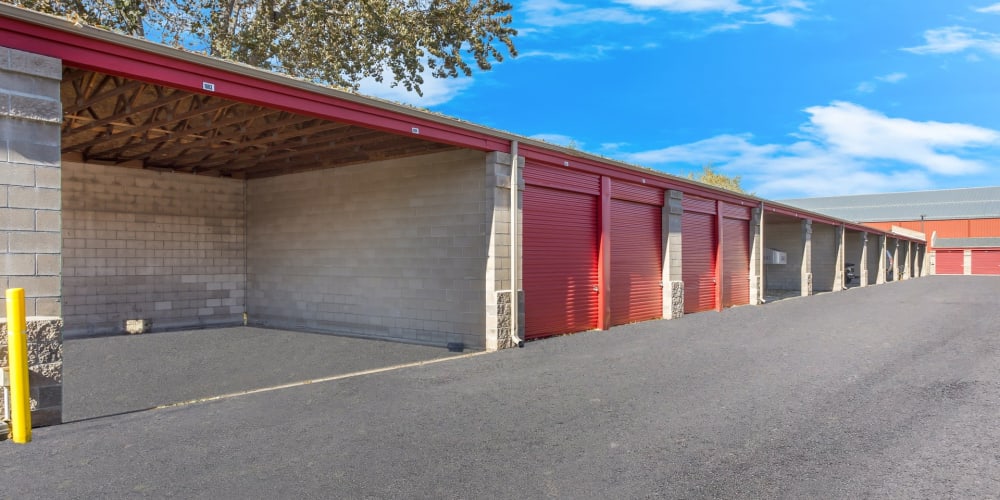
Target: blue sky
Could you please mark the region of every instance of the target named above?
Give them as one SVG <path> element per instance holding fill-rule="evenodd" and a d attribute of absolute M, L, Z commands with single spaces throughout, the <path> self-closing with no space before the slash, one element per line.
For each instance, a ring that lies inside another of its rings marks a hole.
<path fill-rule="evenodd" d="M 514 2 L 514 23 L 520 33 L 516 40 L 520 56 L 466 79 L 429 81 L 422 98 L 404 91 L 366 83 L 361 92 L 420 106 L 465 120 L 683 176 L 711 163 L 720 173 L 742 176 L 744 189 L 771 199 L 1000 185 L 1000 4 L 993 0 L 627 0 L 600 2 L 530 0 Z"/>

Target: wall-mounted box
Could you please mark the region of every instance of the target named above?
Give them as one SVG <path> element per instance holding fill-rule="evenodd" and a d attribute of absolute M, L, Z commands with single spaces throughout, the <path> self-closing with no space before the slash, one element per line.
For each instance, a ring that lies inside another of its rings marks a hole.
<path fill-rule="evenodd" d="M 774 264 L 783 265 L 787 264 L 787 256 L 786 252 L 768 248 L 769 249 L 765 249 L 764 256 L 764 264 Z"/>

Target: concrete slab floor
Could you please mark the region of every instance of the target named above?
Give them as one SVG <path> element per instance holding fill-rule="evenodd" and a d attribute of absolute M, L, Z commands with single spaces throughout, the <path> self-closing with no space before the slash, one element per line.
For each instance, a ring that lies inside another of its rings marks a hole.
<path fill-rule="evenodd" d="M 142 410 L 162 405 L 379 368 L 458 355 L 443 348 L 321 334 L 246 327 L 224 328 L 65 340 L 64 348 L 63 421 L 68 422 Z"/>

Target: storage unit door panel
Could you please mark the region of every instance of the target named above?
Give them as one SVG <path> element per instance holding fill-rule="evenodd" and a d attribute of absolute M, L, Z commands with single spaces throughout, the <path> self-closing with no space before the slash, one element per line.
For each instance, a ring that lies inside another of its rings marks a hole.
<path fill-rule="evenodd" d="M 964 258 L 963 251 L 949 251 L 937 250 L 935 256 L 935 273 L 939 275 L 952 274 L 956 274 L 960 275 L 964 273 Z"/>
<path fill-rule="evenodd" d="M 972 250 L 971 255 L 971 274 L 978 275 L 1000 275 L 1000 250 Z"/>
<path fill-rule="evenodd" d="M 597 288 L 598 198 L 590 195 L 529 185 L 524 190 L 523 235 L 523 284 L 525 296 L 525 329 L 527 338 L 536 338 L 597 328 L 598 299 Z"/>
<path fill-rule="evenodd" d="M 611 203 L 611 284 L 611 325 L 619 325 L 662 317 L 662 254 L 661 229 L 662 209 L 656 206 L 628 201 L 613 199 Z"/>
<path fill-rule="evenodd" d="M 723 276 L 722 285 L 723 307 L 749 304 L 749 221 L 729 218 L 723 218 Z"/>
<path fill-rule="evenodd" d="M 715 309 L 716 281 L 715 271 L 716 263 L 716 215 L 693 212 L 685 212 L 682 217 L 682 276 L 684 284 L 685 312 L 690 313 Z"/>

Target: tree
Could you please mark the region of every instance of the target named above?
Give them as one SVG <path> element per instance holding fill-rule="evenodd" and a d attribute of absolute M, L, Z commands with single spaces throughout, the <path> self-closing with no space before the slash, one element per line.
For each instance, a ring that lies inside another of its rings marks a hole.
<path fill-rule="evenodd" d="M 518 33 L 511 26 L 511 5 L 503 0 L 1 0 L 42 12 L 65 16 L 82 22 L 283 73 L 312 81 L 357 89 L 361 79 L 372 78 L 380 82 L 385 78 L 419 93 L 425 74 L 441 79 L 472 75 L 471 61 L 482 70 L 490 70 L 493 61 L 503 62 L 503 48 L 516 57 L 517 53 L 512 39 Z"/>
<path fill-rule="evenodd" d="M 747 193 L 741 186 L 741 176 L 735 176 L 731 177 L 715 172 L 711 164 L 703 166 L 702 172 L 697 177 L 692 173 L 688 173 L 688 178 L 700 182 L 720 188 L 741 193 Z"/>

